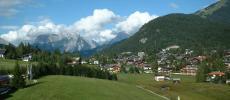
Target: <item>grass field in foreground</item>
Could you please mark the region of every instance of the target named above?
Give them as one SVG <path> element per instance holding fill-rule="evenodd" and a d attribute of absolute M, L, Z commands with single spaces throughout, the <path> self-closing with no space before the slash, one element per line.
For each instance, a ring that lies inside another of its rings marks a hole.
<path fill-rule="evenodd" d="M 177 96 L 180 96 L 181 100 L 230 100 L 230 86 L 221 84 L 203 83 L 196 83 L 195 81 L 195 77 L 191 76 L 174 75 L 174 77 L 180 77 L 182 80 L 183 81 L 179 84 L 174 84 L 170 81 L 164 82 L 156 82 L 154 79 L 153 75 L 149 74 L 119 74 L 119 81 L 122 82 L 130 84 L 139 85 L 140 85 L 145 88 L 155 92 L 159 94 L 164 95 L 172 100 L 176 100 Z M 165 90 L 160 87 L 165 86 L 169 87 L 169 90 Z"/>
<path fill-rule="evenodd" d="M 155 95 L 138 88 L 134 85 L 130 85 L 126 83 L 123 83 L 115 81 L 104 80 L 98 79 L 88 78 L 69 76 L 48 76 L 37 80 L 41 83 L 24 89 L 19 90 L 14 93 L 13 93 L 11 98 L 7 98 L 10 100 L 163 100 L 163 99 Z"/>

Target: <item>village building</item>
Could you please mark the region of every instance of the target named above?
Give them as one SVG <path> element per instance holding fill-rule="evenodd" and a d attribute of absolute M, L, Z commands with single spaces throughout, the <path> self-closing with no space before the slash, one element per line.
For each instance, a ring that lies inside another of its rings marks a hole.
<path fill-rule="evenodd" d="M 83 60 L 82 62 L 81 60 L 81 64 L 87 64 L 89 62 L 87 62 Z"/>
<path fill-rule="evenodd" d="M 112 67 L 112 71 L 113 73 L 117 73 L 121 71 L 121 67 L 117 64 Z"/>
<path fill-rule="evenodd" d="M 154 80 L 155 78 L 155 81 L 164 81 L 165 80 L 165 76 L 155 76 Z"/>
<path fill-rule="evenodd" d="M 27 54 L 22 56 L 22 61 L 26 61 L 27 62 L 31 60 L 32 60 L 32 54 Z"/>
<path fill-rule="evenodd" d="M 200 62 L 201 62 L 207 59 L 207 57 L 205 56 L 198 56 L 193 58 L 197 60 Z"/>
<path fill-rule="evenodd" d="M 191 65 L 187 65 L 187 66 L 181 69 L 180 71 L 182 75 L 190 75 L 195 76 L 197 72 L 198 69 L 197 66 Z"/>
<path fill-rule="evenodd" d="M 228 69 L 230 69 L 230 55 L 225 55 L 223 61 L 227 68 Z"/>
<path fill-rule="evenodd" d="M 121 66 L 118 64 L 107 64 L 103 66 L 102 65 L 102 69 L 105 69 L 112 73 L 119 73 L 121 70 Z"/>
<path fill-rule="evenodd" d="M 142 68 L 144 73 L 153 73 L 152 68 L 150 64 L 142 63 L 137 66 L 140 68 Z"/>
<path fill-rule="evenodd" d="M 68 65 L 72 65 L 72 66 L 81 64 L 81 60 L 80 62 L 81 58 L 79 57 L 74 57 L 69 61 L 67 63 Z"/>
<path fill-rule="evenodd" d="M 145 52 L 138 52 L 138 57 L 142 59 L 144 58 L 145 54 Z"/>
<path fill-rule="evenodd" d="M 172 73 L 172 68 L 166 67 L 158 67 L 158 74 L 165 75 L 170 75 L 171 71 Z"/>
<path fill-rule="evenodd" d="M 219 78 L 218 81 L 221 82 L 221 78 L 226 74 L 224 72 L 216 71 L 208 73 L 208 77 L 207 77 L 206 81 L 210 82 L 217 81 L 214 79 Z"/>
<path fill-rule="evenodd" d="M 224 76 L 226 74 L 224 72 L 216 71 L 215 72 L 211 72 L 207 74 L 210 76 L 214 76 L 212 77 L 220 76 Z"/>
<path fill-rule="evenodd" d="M 96 60 L 92 62 L 94 63 L 92 64 L 99 65 L 99 61 L 97 60 Z"/>
<path fill-rule="evenodd" d="M 226 80 L 226 84 L 230 84 L 230 80 Z"/>
<path fill-rule="evenodd" d="M 215 78 L 216 77 L 220 76 L 220 77 L 225 75 L 225 73 L 223 72 L 217 71 L 212 72 L 208 73 L 208 75 Z"/>

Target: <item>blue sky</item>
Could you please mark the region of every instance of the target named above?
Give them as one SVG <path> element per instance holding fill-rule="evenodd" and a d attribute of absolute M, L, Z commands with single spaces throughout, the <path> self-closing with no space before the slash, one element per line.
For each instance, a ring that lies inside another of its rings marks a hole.
<path fill-rule="evenodd" d="M 192 13 L 209 5 L 216 2 L 218 0 L 0 0 L 0 34 L 5 34 L 12 30 L 18 30 L 24 25 L 29 23 L 29 24 L 38 22 L 44 19 L 48 19 L 52 21 L 52 23 L 58 24 L 71 25 L 83 18 L 88 17 L 86 16 L 91 16 L 95 9 L 106 9 L 113 12 L 115 15 L 124 17 L 124 18 L 129 16 L 135 12 L 142 12 L 140 13 L 146 12 L 150 15 L 162 16 L 167 14 L 174 13 Z M 106 27 L 114 27 L 108 24 Z"/>

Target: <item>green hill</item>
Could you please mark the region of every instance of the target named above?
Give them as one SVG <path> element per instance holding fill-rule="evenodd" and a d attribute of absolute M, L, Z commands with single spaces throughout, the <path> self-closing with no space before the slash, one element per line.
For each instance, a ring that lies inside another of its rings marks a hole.
<path fill-rule="evenodd" d="M 109 53 L 114 52 L 121 52 L 130 51 L 134 52 L 141 51 L 152 52 L 153 50 L 157 50 L 168 47 L 168 46 L 173 45 L 178 45 L 182 47 L 183 48 L 189 48 L 197 50 L 197 49 L 210 48 L 208 49 L 225 48 L 229 48 L 230 46 L 230 38 L 229 40 L 230 34 L 230 29 L 229 25 L 216 22 L 214 22 L 207 20 L 195 15 L 179 14 L 171 14 L 166 16 L 160 17 L 152 21 L 151 21 L 142 27 L 135 35 L 124 41 L 113 46 L 108 49 L 105 50 L 106 54 L 108 51 Z M 142 40 L 146 40 L 145 42 L 141 42 Z"/>
<path fill-rule="evenodd" d="M 201 51 L 205 49 L 223 49 L 230 48 L 230 24 L 225 23 L 221 23 L 223 22 L 217 20 L 213 21 L 211 15 L 220 16 L 219 19 L 226 18 L 230 19 L 228 11 L 219 9 L 214 11 L 216 12 L 208 15 L 210 18 L 203 18 L 199 16 L 201 15 L 191 14 L 170 14 L 153 20 L 142 26 L 142 27 L 137 33 L 126 40 L 112 46 L 112 47 L 108 48 L 103 51 L 106 55 L 107 54 L 117 53 L 130 51 L 133 52 L 144 51 L 149 53 L 154 51 L 158 51 L 169 46 L 174 45 L 178 45 L 185 49 L 186 48 L 188 48 L 193 49 L 197 51 Z M 225 6 L 229 5 L 229 3 L 224 3 Z M 219 2 L 215 4 L 213 5 L 216 5 L 223 2 Z M 211 6 L 207 8 L 211 9 L 213 7 Z"/>
<path fill-rule="evenodd" d="M 40 83 L 36 85 L 23 89 L 19 90 L 13 94 L 12 95 L 9 99 L 10 100 L 163 100 L 163 99 L 155 95 L 143 90 L 138 88 L 134 85 L 129 85 L 125 83 L 121 83 L 114 81 L 103 80 L 97 79 L 78 77 L 64 76 L 46 76 L 37 81 L 41 82 Z"/>

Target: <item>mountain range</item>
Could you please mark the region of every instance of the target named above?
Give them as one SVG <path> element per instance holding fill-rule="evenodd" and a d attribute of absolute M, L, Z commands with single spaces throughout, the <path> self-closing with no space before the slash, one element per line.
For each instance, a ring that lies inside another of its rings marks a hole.
<path fill-rule="evenodd" d="M 33 46 L 35 46 L 41 49 L 49 51 L 54 51 L 52 50 L 59 49 L 61 51 L 71 52 L 80 51 L 89 50 L 94 48 L 98 45 L 95 43 L 91 43 L 87 41 L 79 35 L 69 36 L 64 36 L 56 34 L 45 34 L 37 36 L 33 44 Z"/>

